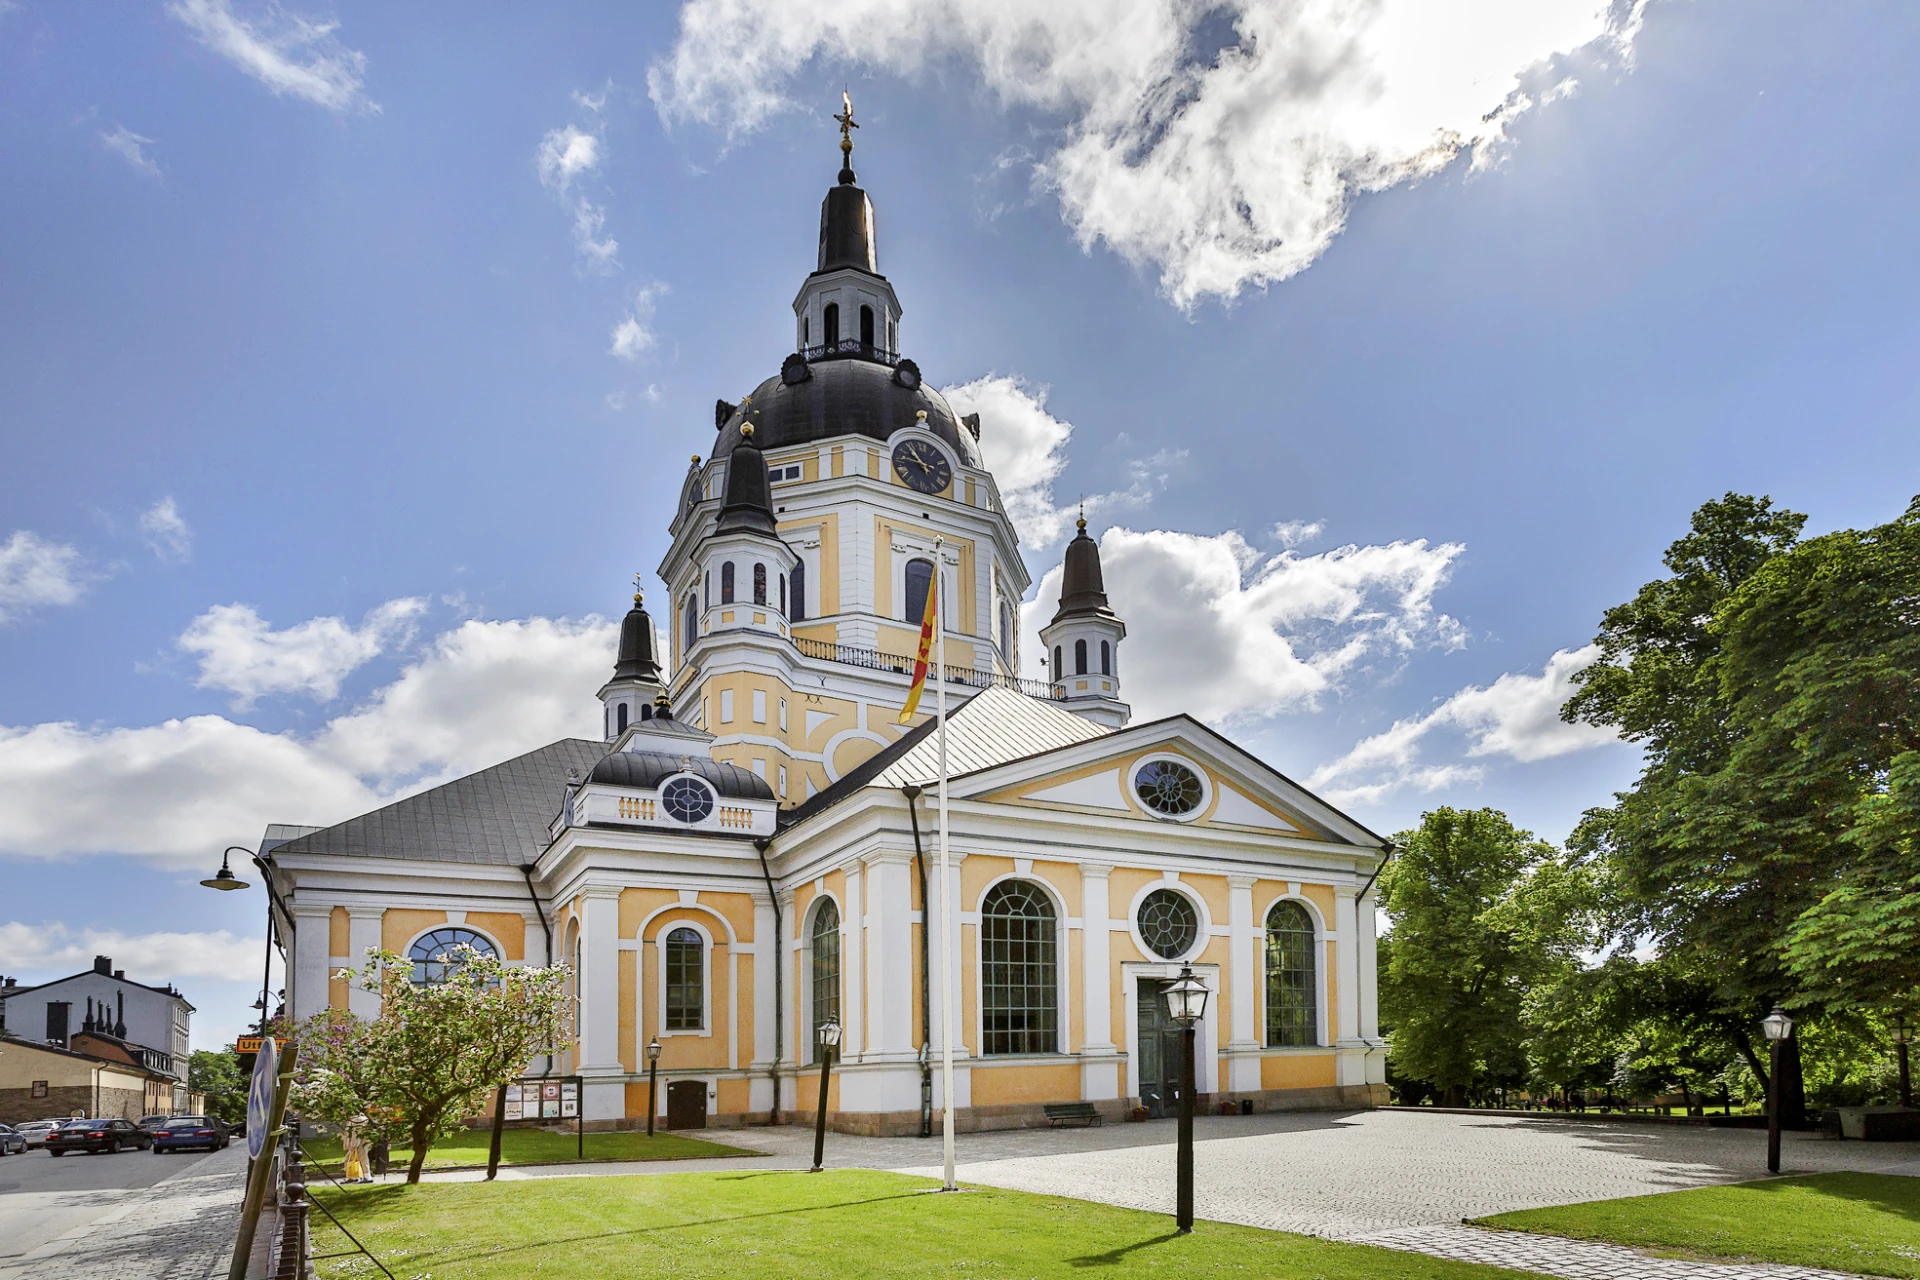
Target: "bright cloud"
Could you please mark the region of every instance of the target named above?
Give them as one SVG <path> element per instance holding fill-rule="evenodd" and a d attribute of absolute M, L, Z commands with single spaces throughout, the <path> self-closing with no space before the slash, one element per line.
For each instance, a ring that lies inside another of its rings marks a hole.
<path fill-rule="evenodd" d="M 155 140 L 136 134 L 122 125 L 110 133 L 102 131 L 99 135 L 104 145 L 123 159 L 133 169 L 144 176 L 160 177 L 160 168 L 144 149 Z"/>
<path fill-rule="evenodd" d="M 311 735 L 270 733 L 218 716 L 200 716 L 136 728 L 104 728 L 57 722 L 0 730 L 0 853 L 40 857 L 117 851 L 193 868 L 226 844 L 254 845 L 268 822 L 334 823 L 414 790 L 492 764 L 566 736 L 599 737 L 601 713 L 590 692 L 611 667 L 617 627 L 600 620 L 531 619 L 506 622 L 471 620 L 440 636 L 387 687 Z"/>
<path fill-rule="evenodd" d="M 95 955 L 106 955 L 140 981 L 154 985 L 193 979 L 227 979 L 250 972 L 257 974 L 265 940 L 238 937 L 227 931 L 129 934 L 117 930 L 75 929 L 58 922 L 35 924 L 0 922 L 0 970 L 33 983 L 90 969 Z"/>
<path fill-rule="evenodd" d="M 576 182 L 598 169 L 605 154 L 600 134 L 570 124 L 547 132 L 536 150 L 535 163 L 540 182 L 572 213 L 575 246 L 585 269 L 604 275 L 617 269 L 618 241 L 604 233 L 605 208 L 574 189 Z M 605 98 L 594 100 L 575 95 L 577 101 L 596 110 Z"/>
<path fill-rule="evenodd" d="M 1121 671 L 1153 672 L 1153 679 L 1122 684 L 1139 720 L 1184 711 L 1213 724 L 1228 724 L 1314 708 L 1360 673 L 1382 665 L 1395 667 L 1416 647 L 1462 644 L 1461 627 L 1433 604 L 1463 546 L 1456 543 L 1430 545 L 1424 540 L 1369 546 L 1348 545 L 1307 557 L 1288 551 L 1263 558 L 1235 531 L 1213 536 L 1114 527 L 1100 539 L 1106 593 L 1128 628 Z M 1025 613 L 1025 633 L 1031 636 L 1050 619 L 1059 597 L 1061 569 L 1047 573 Z"/>
<path fill-rule="evenodd" d="M 1436 173 L 1466 150 L 1484 163 L 1504 141 L 1517 116 L 1572 87 L 1556 63 L 1575 51 L 1623 55 L 1630 50 L 1646 0 L 1233 0 L 1218 6 L 1179 0 L 1062 0 L 1039 6 L 1011 0 L 857 0 L 835 5 L 794 6 L 773 0 L 687 0 L 675 48 L 649 71 L 649 91 L 664 121 L 704 121 L 738 137 L 794 105 L 786 90 L 815 61 L 857 64 L 915 79 L 949 60 L 969 68 L 1005 107 L 1045 113 L 1061 125 L 1054 147 L 1032 165 L 1035 184 L 1052 191 L 1083 248 L 1102 242 L 1129 261 L 1157 266 L 1165 293 L 1180 307 L 1286 279 L 1311 264 L 1342 229 L 1352 198 Z M 1222 48 L 1205 47 L 1209 32 L 1229 31 Z"/>
<path fill-rule="evenodd" d="M 1575 691 L 1574 677 L 1598 658 L 1598 647 L 1591 644 L 1580 649 L 1556 651 L 1539 675 L 1506 673 L 1487 687 L 1467 686 L 1424 715 L 1399 721 L 1386 731 L 1363 740 L 1344 756 L 1316 770 L 1308 782 L 1338 803 L 1370 802 L 1409 786 L 1428 793 L 1446 786 L 1477 782 L 1485 773 L 1482 766 L 1457 762 L 1423 764 L 1422 749 L 1431 735 L 1448 729 L 1465 738 L 1467 759 L 1500 756 L 1529 763 L 1618 741 L 1612 730 L 1584 724 L 1569 724 L 1559 719 L 1560 708 Z"/>
<path fill-rule="evenodd" d="M 162 562 L 179 563 L 190 558 L 193 533 L 179 512 L 174 497 L 167 496 L 141 514 L 138 522 L 150 549 Z"/>
<path fill-rule="evenodd" d="M 235 14 L 230 0 L 171 0 L 166 11 L 193 32 L 201 43 L 268 87 L 277 96 L 294 96 L 334 111 L 379 109 L 362 95 L 367 60 L 362 53 L 344 47 L 334 36 L 338 23 L 313 21 L 270 3 L 252 20 Z"/>
<path fill-rule="evenodd" d="M 629 362 L 635 362 L 656 344 L 657 339 L 650 326 L 655 311 L 658 298 L 669 290 L 667 285 L 656 282 L 639 290 L 631 307 L 611 333 L 609 354 Z"/>
<path fill-rule="evenodd" d="M 248 604 L 217 605 L 195 619 L 176 641 L 181 650 L 198 655 L 200 670 L 196 685 L 235 693 L 235 710 L 243 710 L 264 695 L 301 692 L 321 702 L 337 696 L 342 678 L 412 634 L 412 624 L 428 607 L 421 597 L 391 600 L 369 612 L 358 628 L 337 617 L 314 618 L 277 632 Z"/>
<path fill-rule="evenodd" d="M 86 582 L 83 559 L 76 547 L 48 541 L 28 531 L 15 531 L 7 541 L 0 544 L 0 625 L 41 607 L 73 604 L 84 593 Z"/>

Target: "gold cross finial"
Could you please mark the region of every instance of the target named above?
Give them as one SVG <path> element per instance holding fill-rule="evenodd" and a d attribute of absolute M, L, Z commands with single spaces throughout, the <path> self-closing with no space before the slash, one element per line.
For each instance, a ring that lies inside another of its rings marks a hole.
<path fill-rule="evenodd" d="M 853 117 L 853 112 L 849 92 L 843 89 L 843 110 L 841 114 L 831 117 L 841 125 L 841 135 L 840 148 L 843 154 L 843 163 L 847 163 L 853 146 L 850 134 L 851 129 L 860 127 Z"/>
<path fill-rule="evenodd" d="M 642 588 L 643 574 L 637 571 L 634 575 L 634 587 L 633 602 L 636 607 L 640 606 L 642 602 Z"/>
<path fill-rule="evenodd" d="M 1079 515 L 1077 521 L 1077 528 L 1080 533 L 1084 534 L 1086 527 L 1084 500 L 1084 495 L 1079 499 Z"/>

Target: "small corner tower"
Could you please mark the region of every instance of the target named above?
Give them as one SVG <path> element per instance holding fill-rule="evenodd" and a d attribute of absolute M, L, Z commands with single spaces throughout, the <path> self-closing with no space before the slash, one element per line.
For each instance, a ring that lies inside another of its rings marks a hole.
<path fill-rule="evenodd" d="M 699 565 L 703 610 L 700 640 L 727 631 L 735 638 L 759 632 L 784 644 L 788 636 L 788 585 L 797 557 L 779 535 L 772 503 L 768 466 L 754 438 L 756 428 L 751 421 L 739 425 L 739 439 L 727 456 L 722 505 L 712 532 L 698 546 L 694 555 Z"/>
<path fill-rule="evenodd" d="M 657 647 L 653 623 L 644 606 L 637 574 L 632 606 L 622 623 L 615 667 L 611 678 L 598 693 L 605 709 L 605 732 L 608 741 L 616 741 L 632 724 L 651 717 L 655 700 L 661 690 L 661 670 L 656 657 Z"/>
<path fill-rule="evenodd" d="M 1087 535 L 1084 514 L 1077 520 L 1077 533 L 1066 549 L 1061 596 L 1053 621 L 1041 631 L 1053 687 L 1068 709 L 1110 729 L 1125 727 L 1132 709 L 1119 698 L 1118 645 L 1127 632 L 1124 624 L 1110 607 L 1104 590 L 1098 545 Z"/>
<path fill-rule="evenodd" d="M 843 93 L 843 112 L 835 117 L 841 128 L 842 165 L 836 185 L 829 190 L 822 203 L 817 268 L 804 283 L 794 301 L 797 349 L 809 359 L 836 354 L 862 356 L 891 364 L 897 353 L 900 306 L 890 283 L 878 272 L 874 212 L 869 195 L 857 185 L 851 164 L 853 119 L 850 97 Z"/>

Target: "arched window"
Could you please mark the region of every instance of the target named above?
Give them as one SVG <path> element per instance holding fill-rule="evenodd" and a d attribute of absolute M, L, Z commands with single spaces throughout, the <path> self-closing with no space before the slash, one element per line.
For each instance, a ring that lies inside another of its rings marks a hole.
<path fill-rule="evenodd" d="M 1055 680 L 1063 678 L 1065 674 L 1061 647 L 1056 645 L 1053 651 L 1052 673 Z"/>
<path fill-rule="evenodd" d="M 616 734 L 623 732 L 628 727 L 629 719 L 629 708 L 624 702 L 617 705 L 615 711 L 616 725 L 615 730 Z"/>
<path fill-rule="evenodd" d="M 1004 602 L 1001 607 L 1000 620 L 1000 646 L 1004 660 L 1011 669 L 1014 659 L 1013 646 L 1013 630 L 1012 607 Z"/>
<path fill-rule="evenodd" d="M 1009 880 L 996 885 L 983 901 L 980 914 L 981 992 L 985 1054 L 1035 1054 L 1059 1051 L 1056 927 L 1053 905 L 1041 890 L 1025 881 Z"/>
<path fill-rule="evenodd" d="M 828 303 L 823 310 L 823 344 L 830 348 L 838 344 L 839 338 L 839 309 L 837 303 Z"/>
<path fill-rule="evenodd" d="M 1267 915 L 1265 951 L 1266 1043 L 1271 1047 L 1316 1045 L 1318 1041 L 1316 1006 L 1317 981 L 1314 926 L 1305 908 L 1296 901 L 1284 900 L 1275 903 Z"/>
<path fill-rule="evenodd" d="M 712 579 L 711 570 L 706 570 L 703 575 L 703 602 L 709 608 L 712 603 Z"/>
<path fill-rule="evenodd" d="M 802 346 L 810 345 L 810 317 L 803 317 Z"/>
<path fill-rule="evenodd" d="M 860 343 L 865 348 L 872 348 L 874 344 L 875 332 L 874 313 L 870 306 L 862 305 L 860 309 Z"/>
<path fill-rule="evenodd" d="M 1075 643 L 1075 674 L 1080 676 L 1088 673 L 1088 651 L 1085 639 L 1078 639 Z"/>
<path fill-rule="evenodd" d="M 779 606 L 782 614 L 786 615 L 788 611 L 788 585 L 786 576 L 782 575 L 779 579 Z"/>
<path fill-rule="evenodd" d="M 753 604 L 764 606 L 767 602 L 767 573 L 765 564 L 756 562 L 753 568 Z"/>
<path fill-rule="evenodd" d="M 807 1044 L 816 1050 L 818 1043 L 817 1030 L 820 1024 L 840 1019 L 840 913 L 832 899 L 823 899 L 815 911 L 810 936 L 811 1028 L 806 1037 Z"/>
<path fill-rule="evenodd" d="M 1104 639 L 1100 643 L 1100 674 L 1107 677 L 1112 675 L 1110 642 Z"/>
<path fill-rule="evenodd" d="M 449 927 L 434 930 L 417 939 L 409 949 L 408 957 L 413 963 L 411 978 L 416 983 L 426 985 L 444 981 L 459 965 L 464 957 L 459 948 L 470 947 L 476 954 L 498 958 L 498 951 L 489 940 L 474 931 L 462 928 Z"/>
<path fill-rule="evenodd" d="M 735 594 L 735 568 L 733 562 L 729 561 L 723 563 L 721 567 L 721 601 L 722 605 L 734 602 Z"/>
<path fill-rule="evenodd" d="M 803 620 L 806 616 L 805 563 L 797 563 L 791 573 L 790 616 L 794 621 Z"/>
<path fill-rule="evenodd" d="M 669 931 L 664 944 L 665 990 L 664 1029 L 669 1030 L 699 1030 L 704 1028 L 704 941 L 696 930 L 683 927 Z"/>
<path fill-rule="evenodd" d="M 905 595 L 905 620 L 917 626 L 923 619 L 932 582 L 934 567 L 931 561 L 916 558 L 908 561 L 904 571 Z"/>
<path fill-rule="evenodd" d="M 698 603 L 696 597 L 689 593 L 683 605 L 683 638 L 682 661 L 686 661 L 698 637 Z"/>

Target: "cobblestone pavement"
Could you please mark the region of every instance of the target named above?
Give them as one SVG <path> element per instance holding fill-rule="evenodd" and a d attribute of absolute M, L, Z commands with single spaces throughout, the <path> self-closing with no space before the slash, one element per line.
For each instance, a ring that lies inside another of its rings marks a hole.
<path fill-rule="evenodd" d="M 1352 1242 L 1580 1280 L 1858 1280 L 1845 1273 L 1768 1264 L 1717 1264 L 1649 1257 L 1620 1246 L 1515 1232 L 1492 1231 L 1463 1226 L 1415 1227 L 1351 1238 Z"/>
<path fill-rule="evenodd" d="M 202 1280 L 223 1273 L 229 1259 L 244 1189 L 246 1151 L 243 1143 L 237 1143 L 128 1199 L 96 1220 L 30 1252 L 18 1263 L 0 1268 L 0 1280 Z"/>

